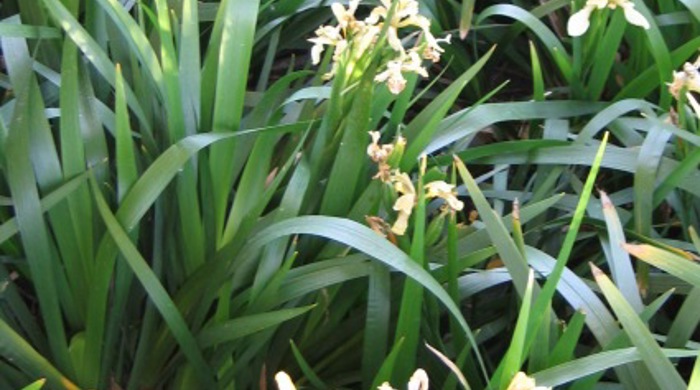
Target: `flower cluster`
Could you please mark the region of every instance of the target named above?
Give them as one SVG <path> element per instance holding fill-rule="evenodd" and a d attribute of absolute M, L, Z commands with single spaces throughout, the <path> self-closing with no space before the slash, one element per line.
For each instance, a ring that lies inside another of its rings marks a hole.
<path fill-rule="evenodd" d="M 700 68 L 700 56 L 698 59 L 693 63 L 686 62 L 683 66 L 682 70 L 678 72 L 673 72 L 673 82 L 669 86 L 669 92 L 677 99 L 679 99 L 682 92 L 685 92 L 685 96 L 698 116 L 700 117 L 700 104 L 690 92 L 700 92 L 700 73 L 698 69 Z"/>
<path fill-rule="evenodd" d="M 417 0 L 398 0 L 394 12 L 390 14 L 392 0 L 381 0 L 381 5 L 374 8 L 368 17 L 361 21 L 356 19 L 355 13 L 359 5 L 360 0 L 350 0 L 347 9 L 341 3 L 332 3 L 331 8 L 338 23 L 336 26 L 321 26 L 316 31 L 316 37 L 309 39 L 314 45 L 311 50 L 312 63 L 317 65 L 326 46 L 334 47 L 332 70 L 324 75 L 325 80 L 333 78 L 342 64 L 346 67 L 346 72 L 351 75 L 354 70 L 354 66 L 368 51 L 375 49 L 380 31 L 387 25 L 387 42 L 392 52 L 388 57 L 381 56 L 380 73 L 376 75 L 375 82 L 386 83 L 391 93 L 398 94 L 405 88 L 406 82 L 403 73 L 412 72 L 427 78 L 427 71 L 422 65 L 423 60 L 439 61 L 444 49 L 440 47 L 440 42 L 450 43 L 450 35 L 445 38 L 435 38 L 430 31 L 430 20 L 419 14 L 418 4 Z M 406 50 L 403 46 L 398 30 L 408 27 L 418 27 L 424 38 L 424 42 Z"/>
<path fill-rule="evenodd" d="M 401 172 L 397 169 L 392 170 L 391 165 L 389 161 L 395 149 L 403 150 L 406 141 L 402 137 L 398 138 L 395 145 L 389 144 L 379 145 L 380 132 L 369 132 L 372 140 L 367 149 L 367 153 L 371 160 L 378 164 L 378 173 L 373 177 L 393 186 L 395 191 L 399 195 L 393 206 L 393 210 L 397 212 L 397 218 L 390 231 L 397 235 L 404 235 L 407 229 L 409 219 L 416 204 L 418 197 L 416 190 L 408 174 Z M 433 181 L 424 185 L 426 199 L 439 198 L 444 200 L 449 208 L 456 211 L 462 210 L 464 206 L 462 202 L 457 199 L 454 185 L 441 181 Z M 379 229 L 376 219 L 371 219 L 371 225 Z"/>
<path fill-rule="evenodd" d="M 567 31 L 570 36 L 579 36 L 584 34 L 590 26 L 590 17 L 592 12 L 597 9 L 599 10 L 606 8 L 615 9 L 619 6 L 623 10 L 625 17 L 629 23 L 647 29 L 650 27 L 649 23 L 641 13 L 635 9 L 631 0 L 588 0 L 583 8 L 571 16 L 567 24 Z"/>

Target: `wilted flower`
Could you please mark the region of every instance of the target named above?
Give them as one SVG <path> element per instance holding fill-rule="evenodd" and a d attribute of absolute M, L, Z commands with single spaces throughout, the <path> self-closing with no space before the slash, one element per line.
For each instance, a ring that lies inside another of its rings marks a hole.
<path fill-rule="evenodd" d="M 582 9 L 572 15 L 567 24 L 567 31 L 570 36 L 580 36 L 586 32 L 590 25 L 590 14 L 596 9 L 602 9 L 606 7 L 611 9 L 622 8 L 626 19 L 631 24 L 647 29 L 650 27 L 649 23 L 641 13 L 634 8 L 634 3 L 630 0 L 588 0 Z"/>
<path fill-rule="evenodd" d="M 459 201 L 456 197 L 455 186 L 447 183 L 443 181 L 433 181 L 425 185 L 426 193 L 426 197 L 429 198 L 438 197 L 443 199 L 448 205 L 451 209 L 457 211 L 462 210 L 464 206 L 463 202 Z"/>
<path fill-rule="evenodd" d="M 683 65 L 682 71 L 678 72 L 673 72 L 673 82 L 669 86 L 669 90 L 674 97 L 678 98 L 680 92 L 684 87 L 687 91 L 700 92 L 700 74 L 697 67 L 700 66 L 700 56 L 694 64 L 687 62 Z"/>
<path fill-rule="evenodd" d="M 507 389 L 508 390 L 551 390 L 551 387 L 537 386 L 534 379 L 528 376 L 523 372 L 518 372 L 512 380 Z"/>
<path fill-rule="evenodd" d="M 386 144 L 380 145 L 378 144 L 381 134 L 377 131 L 370 131 L 369 134 L 372 138 L 372 142 L 367 148 L 367 153 L 371 160 L 376 163 L 385 162 L 393 150 L 393 144 Z"/>
<path fill-rule="evenodd" d="M 400 154 L 406 142 L 406 139 L 400 136 L 396 139 L 395 144 L 379 144 L 380 134 L 378 131 L 370 131 L 369 133 L 373 141 L 367 146 L 367 153 L 371 160 L 377 164 L 378 171 L 372 179 L 378 179 L 386 183 L 391 182 L 391 167 L 389 163 L 389 159 L 397 146 Z"/>

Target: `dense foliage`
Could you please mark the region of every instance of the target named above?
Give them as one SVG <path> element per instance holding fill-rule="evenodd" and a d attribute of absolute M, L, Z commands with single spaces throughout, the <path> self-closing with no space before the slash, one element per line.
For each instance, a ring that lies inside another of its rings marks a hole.
<path fill-rule="evenodd" d="M 515 389 L 540 387 L 659 389 L 700 388 L 699 336 L 700 274 L 700 170 L 699 102 L 700 3 L 695 0 L 394 0 L 341 2 L 318 0 L 3 0 L 0 11 L 0 388 L 72 389 L 359 388 L 423 387 L 428 377 L 432 388 Z"/>

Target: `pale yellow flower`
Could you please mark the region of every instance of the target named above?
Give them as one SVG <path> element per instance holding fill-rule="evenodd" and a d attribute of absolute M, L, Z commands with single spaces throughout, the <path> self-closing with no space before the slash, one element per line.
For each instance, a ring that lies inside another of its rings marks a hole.
<path fill-rule="evenodd" d="M 426 69 L 422 67 L 422 61 L 420 56 L 415 50 L 411 50 L 402 58 L 394 60 L 388 62 L 386 70 L 375 76 L 375 81 L 380 82 L 386 82 L 388 89 L 394 94 L 398 94 L 403 91 L 407 82 L 403 75 L 403 72 L 414 72 L 424 77 L 428 76 Z"/>
<path fill-rule="evenodd" d="M 362 26 L 357 26 L 357 23 L 363 23 L 357 21 L 354 15 L 358 7 L 360 0 L 350 0 L 347 10 L 341 3 L 338 2 L 331 4 L 331 9 L 334 15 L 339 22 L 339 26 L 343 29 L 349 28 L 354 29 Z"/>
<path fill-rule="evenodd" d="M 451 209 L 457 211 L 462 210 L 464 206 L 463 202 L 459 201 L 456 196 L 455 186 L 447 183 L 443 181 L 433 181 L 425 185 L 426 193 L 426 198 L 431 198 L 438 197 L 443 199 L 448 205 Z"/>
<path fill-rule="evenodd" d="M 377 26 L 373 26 L 365 26 L 357 32 L 355 38 L 354 42 L 355 42 L 353 53 L 354 59 L 359 59 L 376 41 L 376 39 L 380 32 L 381 28 Z"/>
<path fill-rule="evenodd" d="M 347 44 L 340 33 L 340 26 L 320 26 L 315 32 L 317 36 L 308 40 L 314 44 L 311 50 L 312 64 L 317 65 L 320 61 L 322 52 L 324 51 L 324 46 L 336 46 L 340 45 L 344 48 Z"/>
<path fill-rule="evenodd" d="M 646 29 L 650 28 L 649 23 L 643 15 L 634 8 L 634 3 L 630 0 L 588 0 L 582 9 L 572 15 L 568 21 L 567 26 L 567 31 L 570 36 L 580 36 L 586 32 L 590 25 L 590 17 L 592 12 L 597 9 L 599 10 L 606 7 L 611 9 L 622 8 L 626 19 L 629 23 Z"/>
<path fill-rule="evenodd" d="M 695 64 L 687 62 L 683 65 L 683 70 L 679 72 L 673 72 L 673 82 L 669 86 L 669 90 L 674 97 L 678 98 L 679 94 L 684 87 L 687 91 L 700 92 L 700 74 L 698 70 L 698 66 L 700 62 L 700 57 Z"/>
<path fill-rule="evenodd" d="M 275 380 L 278 388 L 278 390 L 296 390 L 296 388 L 292 381 L 292 380 L 288 374 L 283 371 L 279 371 L 275 376 Z"/>
<path fill-rule="evenodd" d="M 695 112 L 697 117 L 700 118 L 700 104 L 691 92 L 700 93 L 700 73 L 698 69 L 700 66 L 700 56 L 694 63 L 686 62 L 683 67 L 683 70 L 679 72 L 673 72 L 673 82 L 669 84 L 669 92 L 678 100 L 681 91 L 685 91 L 685 97 Z"/>
<path fill-rule="evenodd" d="M 387 41 L 394 50 L 400 53 L 404 53 L 405 51 L 398 35 L 398 30 L 405 27 L 413 26 L 421 29 L 425 37 L 427 44 L 426 51 L 428 55 L 426 59 L 438 58 L 434 62 L 439 61 L 439 53 L 445 51 L 439 45 L 440 42 L 450 42 L 449 34 L 446 38 L 436 39 L 430 31 L 430 20 L 419 14 L 419 6 L 417 0 L 399 0 L 392 18 L 389 22 L 389 27 L 387 33 Z M 382 5 L 373 9 L 369 17 L 365 19 L 365 23 L 370 24 L 378 24 L 380 17 L 386 21 L 388 15 L 388 11 L 392 4 L 392 0 L 382 0 Z"/>
<path fill-rule="evenodd" d="M 512 380 L 507 389 L 508 390 L 551 390 L 551 387 L 537 386 L 534 379 L 528 376 L 523 372 L 518 372 Z"/>
<path fill-rule="evenodd" d="M 393 207 L 394 210 L 398 212 L 397 219 L 391 229 L 394 234 L 403 235 L 408 227 L 408 221 L 416 202 L 417 198 L 415 188 L 410 178 L 406 173 L 402 173 L 397 170 L 395 174 L 391 176 L 391 180 L 397 193 L 402 194 L 396 201 Z"/>
<path fill-rule="evenodd" d="M 390 92 L 394 94 L 398 94 L 403 91 L 405 87 L 407 82 L 402 73 L 402 61 L 393 60 L 395 61 L 388 61 L 386 70 L 380 73 L 375 77 L 375 81 L 380 82 L 386 82 L 388 88 Z"/>

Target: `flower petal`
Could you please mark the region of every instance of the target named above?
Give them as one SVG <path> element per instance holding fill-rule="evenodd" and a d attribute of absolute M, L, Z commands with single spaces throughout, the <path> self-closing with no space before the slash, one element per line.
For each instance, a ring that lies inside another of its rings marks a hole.
<path fill-rule="evenodd" d="M 625 17 L 629 23 L 646 29 L 650 29 L 650 25 L 646 18 L 638 11 L 634 8 L 634 4 L 630 3 L 626 3 L 622 5 Z"/>
<path fill-rule="evenodd" d="M 288 374 L 283 371 L 279 371 L 275 376 L 275 379 L 277 386 L 279 390 L 297 390 Z"/>
<path fill-rule="evenodd" d="M 411 377 L 408 383 L 407 388 L 409 390 L 429 390 L 429 381 L 427 373 L 422 369 L 417 369 Z"/>
<path fill-rule="evenodd" d="M 311 50 L 312 64 L 315 65 L 319 64 L 321 59 L 321 55 L 324 50 L 324 46 L 321 44 L 316 43 L 318 44 L 313 45 Z"/>
<path fill-rule="evenodd" d="M 393 233 L 400 236 L 405 234 L 408 226 L 408 222 L 410 215 L 410 213 L 399 212 L 397 219 L 391 229 Z"/>
<path fill-rule="evenodd" d="M 575 37 L 583 35 L 586 32 L 590 25 L 590 16 L 592 9 L 587 6 L 575 13 L 569 18 L 567 25 L 567 33 L 571 36 Z"/>
<path fill-rule="evenodd" d="M 395 390 L 388 382 L 384 382 L 376 389 L 379 390 Z"/>

